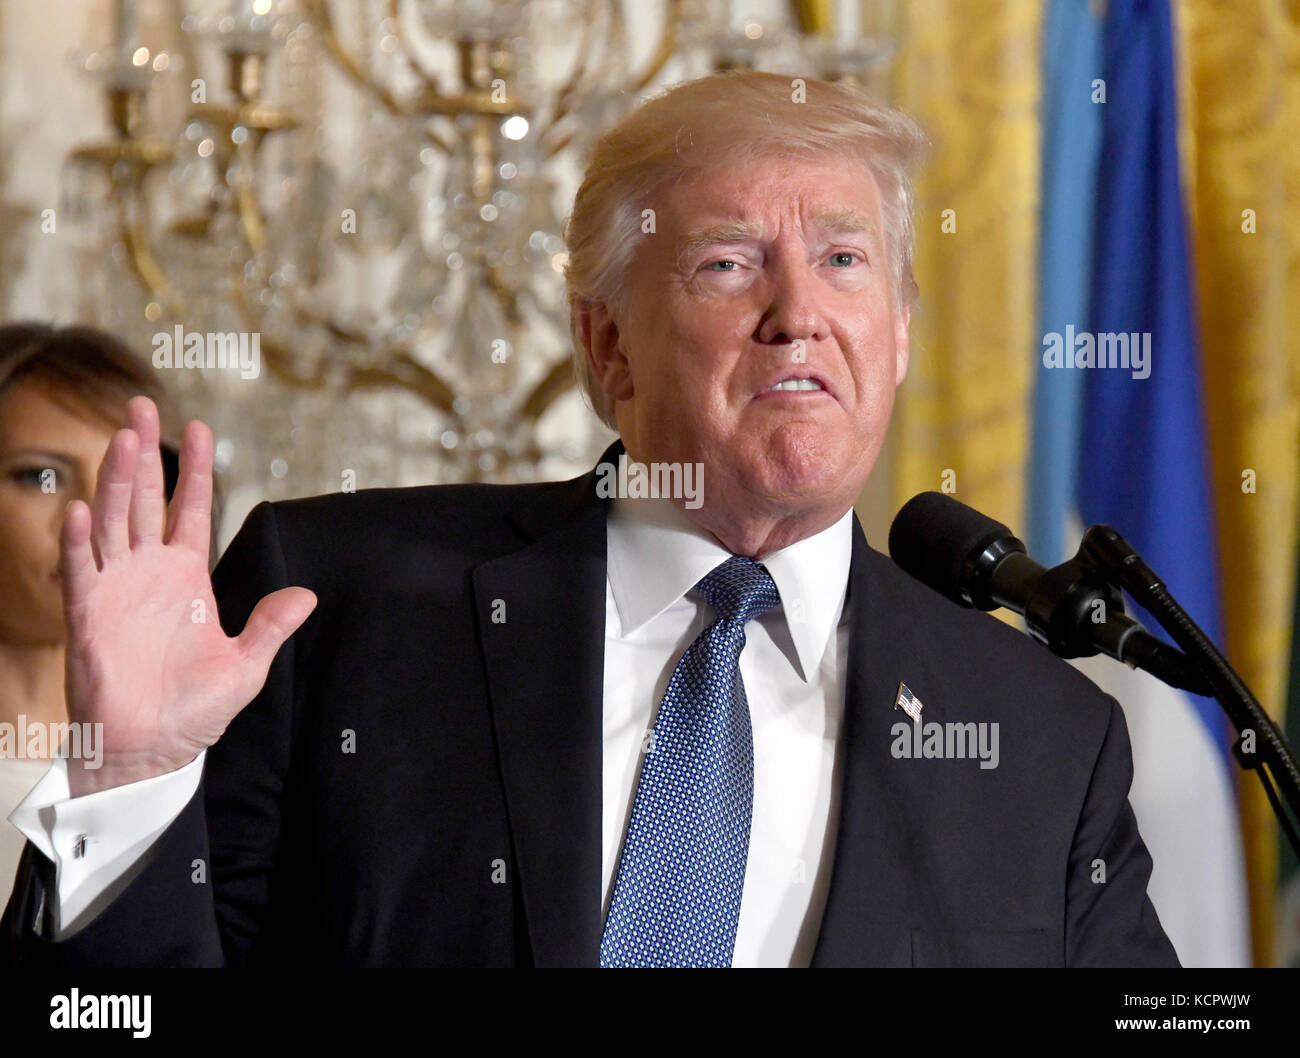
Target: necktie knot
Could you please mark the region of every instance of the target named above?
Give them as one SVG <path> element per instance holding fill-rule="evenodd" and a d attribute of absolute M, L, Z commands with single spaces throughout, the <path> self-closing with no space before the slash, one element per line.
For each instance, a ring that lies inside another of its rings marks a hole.
<path fill-rule="evenodd" d="M 696 588 L 723 621 L 738 621 L 742 625 L 777 605 L 780 601 L 779 593 L 772 577 L 763 565 L 746 557 L 734 556 L 713 570 L 697 583 Z"/>

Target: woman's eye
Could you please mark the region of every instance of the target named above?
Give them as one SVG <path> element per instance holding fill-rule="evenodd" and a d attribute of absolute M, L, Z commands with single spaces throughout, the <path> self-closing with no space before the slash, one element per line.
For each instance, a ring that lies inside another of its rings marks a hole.
<path fill-rule="evenodd" d="M 47 477 L 57 487 L 61 482 L 57 472 L 51 468 L 25 468 L 14 471 L 11 476 L 19 484 L 38 488 L 42 486 Z"/>
<path fill-rule="evenodd" d="M 846 252 L 840 252 L 832 254 L 830 260 L 835 263 L 837 259 L 843 259 L 842 263 L 845 267 L 852 265 L 856 259 L 852 253 Z"/>

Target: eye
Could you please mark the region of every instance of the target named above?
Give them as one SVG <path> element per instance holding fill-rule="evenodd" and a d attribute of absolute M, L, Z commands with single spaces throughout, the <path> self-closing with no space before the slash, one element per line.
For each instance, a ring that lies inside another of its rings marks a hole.
<path fill-rule="evenodd" d="M 52 468 L 42 468 L 32 467 L 30 468 L 21 468 L 11 472 L 11 478 L 20 485 L 41 488 L 43 483 L 42 479 L 47 470 L 54 475 L 55 488 L 63 484 L 63 476 Z"/>
<path fill-rule="evenodd" d="M 724 269 L 718 269 L 724 271 L 731 271 L 739 267 L 737 262 L 730 260 L 719 260 L 711 262 L 704 266 L 706 270 L 715 270 L 716 266 L 731 266 Z"/>
<path fill-rule="evenodd" d="M 833 253 L 829 259 L 833 264 L 838 259 L 842 259 L 841 267 L 849 267 L 857 261 L 856 255 L 845 251 Z"/>

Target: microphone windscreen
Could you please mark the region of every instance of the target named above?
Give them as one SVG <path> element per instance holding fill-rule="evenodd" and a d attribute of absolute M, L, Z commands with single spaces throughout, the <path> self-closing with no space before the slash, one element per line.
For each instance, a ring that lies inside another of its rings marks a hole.
<path fill-rule="evenodd" d="M 1009 528 L 945 494 L 932 491 L 917 494 L 901 508 L 891 526 L 888 543 L 891 558 L 908 574 L 954 601 L 968 606 L 963 582 L 974 566 L 974 560 L 993 542 L 1004 537 L 1014 537 Z"/>

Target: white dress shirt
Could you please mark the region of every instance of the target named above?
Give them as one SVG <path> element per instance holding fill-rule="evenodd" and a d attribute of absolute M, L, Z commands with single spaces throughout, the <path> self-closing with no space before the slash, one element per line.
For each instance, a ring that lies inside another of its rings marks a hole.
<path fill-rule="evenodd" d="M 205 751 L 189 764 L 173 772 L 71 799 L 65 758 L 56 758 L 46 774 L 8 818 L 55 865 L 57 899 L 47 893 L 45 913 L 53 915 L 55 940 L 66 940 L 96 916 L 146 863 L 144 855 L 190 801 L 201 779 Z"/>
<path fill-rule="evenodd" d="M 836 750 L 844 703 L 848 627 L 845 606 L 851 551 L 851 511 L 832 527 L 762 559 L 780 593 L 782 604 L 748 623 L 739 665 L 750 709 L 754 748 L 754 794 L 750 841 L 732 966 L 808 966 L 816 943 L 832 866 L 839 797 Z M 609 909 L 615 873 L 640 774 L 642 750 L 679 659 L 714 618 L 711 608 L 693 589 L 697 582 L 732 555 L 667 499 L 617 500 L 608 519 L 607 606 L 604 678 L 604 703 L 602 848 L 604 911 Z"/>
<path fill-rule="evenodd" d="M 740 667 L 752 718 L 755 784 L 750 842 L 733 966 L 808 966 L 815 947 L 831 871 L 839 804 L 838 734 L 843 713 L 848 632 L 845 602 L 851 553 L 851 510 L 830 528 L 763 559 L 781 595 L 782 604 L 748 623 Z M 731 555 L 711 535 L 694 525 L 670 500 L 615 500 L 607 526 L 608 555 L 604 687 L 602 829 L 603 911 L 608 909 L 615 872 L 639 777 L 641 749 L 678 660 L 714 617 L 692 586 Z M 66 762 L 58 759 L 9 818 L 56 866 L 55 938 L 67 939 L 95 917 L 144 865 L 146 851 L 180 813 L 199 785 L 205 754 L 177 771 L 75 799 L 69 797 Z"/>

